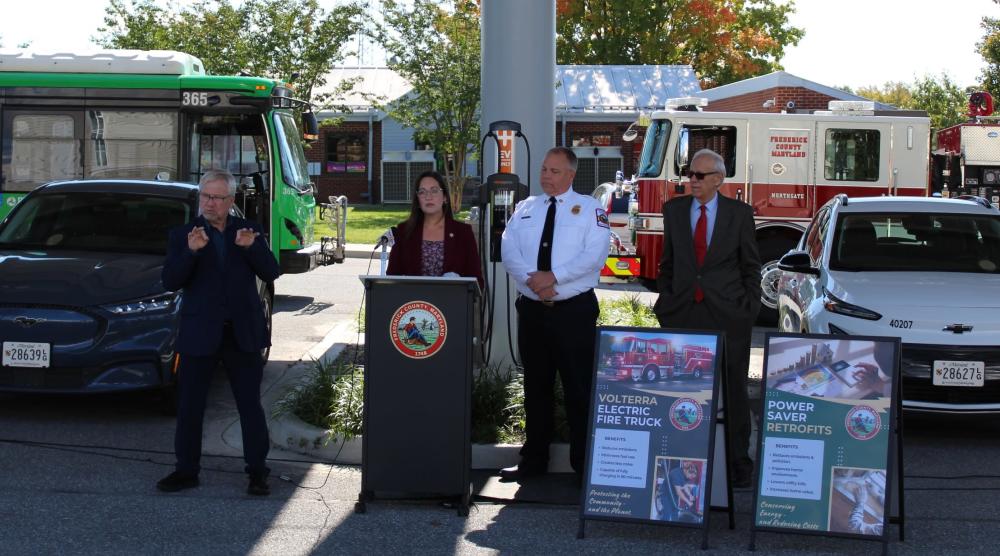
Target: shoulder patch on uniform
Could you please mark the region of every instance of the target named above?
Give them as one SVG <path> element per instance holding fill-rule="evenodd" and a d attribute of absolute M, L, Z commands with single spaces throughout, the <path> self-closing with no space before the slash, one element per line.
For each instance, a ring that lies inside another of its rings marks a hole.
<path fill-rule="evenodd" d="M 598 226 L 606 228 L 610 228 L 609 220 L 606 212 L 600 208 L 595 209 L 596 213 L 596 220 Z"/>

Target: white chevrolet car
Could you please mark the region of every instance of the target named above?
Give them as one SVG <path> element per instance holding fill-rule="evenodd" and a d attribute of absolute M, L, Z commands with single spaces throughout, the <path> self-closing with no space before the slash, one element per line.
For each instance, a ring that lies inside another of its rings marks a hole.
<path fill-rule="evenodd" d="M 778 305 L 780 330 L 790 332 L 901 337 L 902 347 L 902 388 L 904 410 L 965 413 L 1000 412 L 1000 212 L 983 200 L 899 197 L 849 198 L 842 193 L 821 208 L 796 248 L 781 258 Z"/>

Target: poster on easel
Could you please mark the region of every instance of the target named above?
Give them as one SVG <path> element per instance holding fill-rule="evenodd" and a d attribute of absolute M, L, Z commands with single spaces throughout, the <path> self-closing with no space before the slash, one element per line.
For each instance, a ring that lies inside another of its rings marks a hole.
<path fill-rule="evenodd" d="M 887 542 L 886 528 L 891 500 L 891 481 L 896 479 L 891 450 L 898 450 L 899 436 L 894 432 L 898 413 L 898 371 L 900 347 L 899 338 L 788 334 L 771 334 L 766 336 L 758 450 L 759 470 L 754 496 L 753 531 L 777 531 L 844 536 Z"/>
<path fill-rule="evenodd" d="M 621 520 L 706 528 L 711 498 L 717 398 L 720 391 L 721 333 L 650 328 L 599 327 L 589 425 L 589 440 L 581 504 L 581 537 L 584 520 Z"/>

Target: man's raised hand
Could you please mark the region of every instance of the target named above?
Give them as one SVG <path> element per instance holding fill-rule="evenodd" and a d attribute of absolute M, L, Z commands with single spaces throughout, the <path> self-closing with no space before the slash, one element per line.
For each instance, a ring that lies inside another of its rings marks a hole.
<path fill-rule="evenodd" d="M 235 241 L 236 245 L 245 248 L 247 248 L 251 246 L 260 232 L 256 232 L 251 228 L 243 228 L 238 230 L 237 231 Z"/>
<path fill-rule="evenodd" d="M 187 240 L 189 249 L 194 252 L 197 252 L 208 244 L 209 239 L 203 227 L 196 226 L 188 233 Z"/>

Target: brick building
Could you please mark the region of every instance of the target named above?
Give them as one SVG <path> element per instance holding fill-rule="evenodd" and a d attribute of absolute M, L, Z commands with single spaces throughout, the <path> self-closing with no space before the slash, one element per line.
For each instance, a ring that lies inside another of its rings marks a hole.
<path fill-rule="evenodd" d="M 326 93 L 345 80 L 355 80 L 354 91 L 332 102 L 350 108 L 350 113 L 328 110 L 318 113 L 320 121 L 336 119 L 339 123 L 322 126 L 319 140 L 307 150 L 311 175 L 317 185 L 319 198 L 323 200 L 332 195 L 347 195 L 351 203 L 408 203 L 413 178 L 421 172 L 442 165 L 429 145 L 417 144 L 412 131 L 373 106 L 370 95 L 378 95 L 381 102 L 387 104 L 408 94 L 411 88 L 405 80 L 387 68 L 363 67 L 359 68 L 337 68 L 327 76 Z M 556 111 L 555 134 L 556 144 L 574 148 L 580 160 L 576 183 L 577 191 L 588 193 L 601 182 L 613 180 L 617 169 L 628 175 L 634 172 L 639 156 L 636 143 L 623 143 L 622 135 L 641 113 L 661 109 L 668 98 L 699 95 L 700 87 L 692 67 L 685 66 L 556 66 Z M 469 160 L 466 175 L 476 176 L 478 162 Z"/>
<path fill-rule="evenodd" d="M 704 111 L 733 112 L 766 112 L 779 113 L 783 111 L 802 111 L 827 110 L 830 100 L 870 100 L 841 90 L 804 79 L 783 71 L 778 71 L 766 75 L 748 79 L 702 91 L 698 96 L 706 98 L 709 102 Z M 895 109 L 894 107 L 876 102 L 876 109 L 881 110 Z"/>
<path fill-rule="evenodd" d="M 597 185 L 614 179 L 617 170 L 622 170 L 627 177 L 635 173 L 641 150 L 641 139 L 633 142 L 623 142 L 622 135 L 638 118 L 640 114 L 663 109 L 666 99 L 701 95 L 701 88 L 694 71 L 689 65 L 557 65 L 556 114 L 556 144 L 572 148 L 580 161 L 574 185 L 576 191 L 586 194 L 592 192 Z"/>

